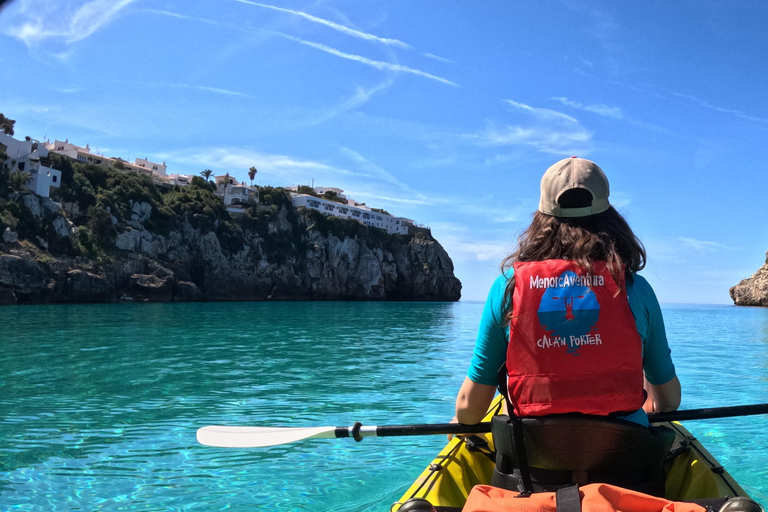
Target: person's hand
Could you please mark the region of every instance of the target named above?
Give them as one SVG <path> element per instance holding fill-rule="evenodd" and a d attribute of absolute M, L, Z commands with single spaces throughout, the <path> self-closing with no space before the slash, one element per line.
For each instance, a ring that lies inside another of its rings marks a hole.
<path fill-rule="evenodd" d="M 456 424 L 458 423 L 458 420 L 456 416 L 455 415 L 449 423 Z M 448 434 L 447 437 L 450 442 L 454 436 L 454 434 Z"/>

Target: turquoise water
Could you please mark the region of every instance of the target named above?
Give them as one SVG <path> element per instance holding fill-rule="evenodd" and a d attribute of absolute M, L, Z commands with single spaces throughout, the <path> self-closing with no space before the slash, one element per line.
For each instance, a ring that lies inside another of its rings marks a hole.
<path fill-rule="evenodd" d="M 0 510 L 241 510 L 386 511 L 446 442 L 444 437 L 319 440 L 255 450 L 218 449 L 196 445 L 195 429 L 208 424 L 297 426 L 442 422 L 451 419 L 454 397 L 466 371 L 482 303 L 390 303 L 290 302 L 272 303 L 136 304 L 0 307 Z M 768 310 L 719 306 L 670 306 L 664 308 L 673 354 L 684 389 L 684 408 L 768 402 Z M 768 417 L 687 422 L 688 426 L 755 498 L 768 503 Z"/>

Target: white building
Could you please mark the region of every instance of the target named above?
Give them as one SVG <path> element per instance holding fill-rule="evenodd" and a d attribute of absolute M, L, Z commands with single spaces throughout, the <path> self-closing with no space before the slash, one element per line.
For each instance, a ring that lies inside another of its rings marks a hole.
<path fill-rule="evenodd" d="M 168 183 L 172 186 L 186 186 L 190 184 L 192 177 L 191 175 L 172 174 L 168 176 Z"/>
<path fill-rule="evenodd" d="M 251 203 L 258 202 L 259 197 L 257 188 L 239 182 L 228 174 L 215 176 L 215 182 L 217 187 L 214 193 L 221 198 L 224 204 L 232 212 L 236 212 L 246 205 Z"/>
<path fill-rule="evenodd" d="M 59 188 L 61 183 L 61 171 L 53 168 L 49 156 L 49 151 L 44 145 L 33 139 L 21 141 L 0 132 L 0 152 L 5 152 L 8 158 L 5 163 L 11 172 L 30 172 L 31 180 L 24 186 L 36 194 L 48 198 L 52 187 Z"/>
<path fill-rule="evenodd" d="M 342 194 L 343 190 L 336 188 L 317 187 L 313 189 L 316 194 L 322 195 L 327 191 L 335 192 L 338 199 L 346 200 L 346 203 L 340 203 L 311 195 L 298 193 L 298 186 L 286 187 L 292 198 L 293 207 L 304 207 L 317 210 L 327 215 L 332 215 L 337 217 L 353 219 L 369 226 L 386 230 L 389 234 L 407 234 L 409 226 L 414 224 L 413 220 L 400 217 L 395 217 L 380 210 L 370 208 L 366 205 L 347 198 Z"/>
<path fill-rule="evenodd" d="M 162 164 L 149 161 L 150 160 L 135 158 L 135 165 L 145 168 L 150 169 L 153 174 L 157 174 L 162 176 L 166 176 L 167 167 L 164 161 Z"/>
<path fill-rule="evenodd" d="M 151 176 L 156 173 L 159 176 L 165 176 L 166 172 L 166 168 L 165 164 L 159 164 L 151 162 L 147 160 L 136 159 L 136 164 L 131 163 L 119 157 L 110 158 L 90 152 L 92 151 L 87 143 L 85 147 L 79 146 L 69 143 L 68 140 L 62 141 L 56 140 L 52 143 L 45 144 L 45 147 L 51 152 L 62 155 L 86 164 L 104 165 L 112 169 L 132 171 Z M 138 165 L 139 161 L 144 162 L 146 165 Z M 152 166 L 156 166 L 158 169 L 153 171 Z"/>

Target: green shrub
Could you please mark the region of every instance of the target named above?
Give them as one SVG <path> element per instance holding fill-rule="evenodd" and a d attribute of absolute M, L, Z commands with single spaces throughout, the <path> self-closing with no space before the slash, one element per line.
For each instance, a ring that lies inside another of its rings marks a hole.
<path fill-rule="evenodd" d="M 4 208 L 10 213 L 10 217 L 5 217 L 10 220 L 9 225 L 13 222 L 11 219 L 16 219 L 16 224 L 15 229 L 18 233 L 20 238 L 25 239 L 33 239 L 38 236 L 44 237 L 45 233 L 45 228 L 42 219 L 34 215 L 30 209 L 26 205 L 18 203 L 14 201 L 7 201 Z"/>
<path fill-rule="evenodd" d="M 86 225 L 96 246 L 104 249 L 111 248 L 117 236 L 117 231 L 112 222 L 111 215 L 104 208 L 97 206 L 90 206 L 87 212 L 88 220 Z"/>

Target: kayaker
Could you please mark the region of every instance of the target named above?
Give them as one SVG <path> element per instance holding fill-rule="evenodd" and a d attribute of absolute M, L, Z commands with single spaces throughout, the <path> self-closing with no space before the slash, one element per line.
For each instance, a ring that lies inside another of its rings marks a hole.
<path fill-rule="evenodd" d="M 637 273 L 646 263 L 645 249 L 622 216 L 608 203 L 609 183 L 601 168 L 589 160 L 573 157 L 556 162 L 542 177 L 539 207 L 530 225 L 518 239 L 518 248 L 502 261 L 502 274 L 494 281 L 486 301 L 469 370 L 457 397 L 455 421 L 468 425 L 481 422 L 497 390 L 498 370 L 505 361 L 509 372 L 509 392 L 518 416 L 567 412 L 602 414 L 629 410 L 623 418 L 648 426 L 647 412 L 673 411 L 680 405 L 681 390 L 668 345 L 660 306 L 650 284 Z M 648 397 L 643 400 L 643 387 Z"/>

